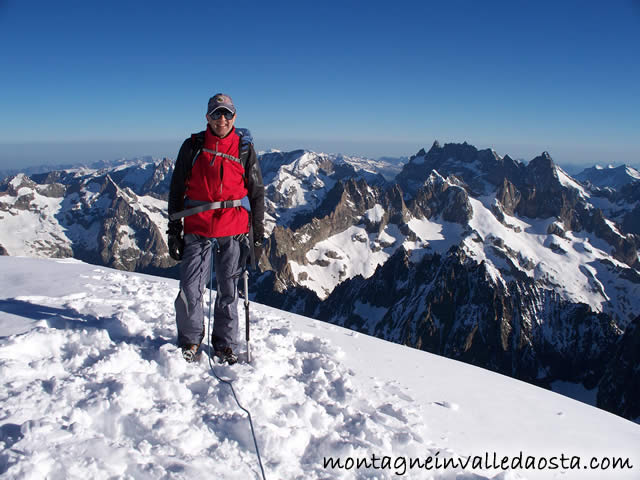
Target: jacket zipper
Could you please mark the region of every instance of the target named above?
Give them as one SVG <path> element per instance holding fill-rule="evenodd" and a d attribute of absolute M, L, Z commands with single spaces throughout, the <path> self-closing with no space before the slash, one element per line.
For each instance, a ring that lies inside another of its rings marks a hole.
<path fill-rule="evenodd" d="M 220 194 L 222 194 L 223 186 L 224 166 L 224 158 L 220 156 Z M 218 148 L 219 142 L 216 142 L 216 151 L 218 151 Z"/>

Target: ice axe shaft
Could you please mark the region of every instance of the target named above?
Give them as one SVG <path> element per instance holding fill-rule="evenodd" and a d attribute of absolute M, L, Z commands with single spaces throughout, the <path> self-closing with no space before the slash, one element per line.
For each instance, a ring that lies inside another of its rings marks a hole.
<path fill-rule="evenodd" d="M 247 362 L 250 363 L 251 361 L 250 341 L 249 310 L 248 277 L 249 275 L 247 269 L 243 272 L 244 290 L 244 296 L 245 318 L 245 332 L 247 352 Z"/>

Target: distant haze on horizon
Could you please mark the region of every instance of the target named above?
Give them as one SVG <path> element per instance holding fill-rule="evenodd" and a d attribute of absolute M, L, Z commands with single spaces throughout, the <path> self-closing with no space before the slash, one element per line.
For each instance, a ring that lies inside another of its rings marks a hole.
<path fill-rule="evenodd" d="M 428 151 L 436 140 L 442 145 L 446 143 L 461 143 L 465 141 L 479 149 L 492 148 L 501 156 L 509 155 L 513 159 L 527 162 L 539 155 L 544 151 L 548 151 L 555 163 L 570 168 L 576 171 L 596 165 L 606 166 L 610 164 L 616 166 L 624 164 L 640 168 L 640 157 L 628 157 L 622 152 L 609 152 L 594 148 L 574 149 L 558 147 L 556 151 L 541 146 L 525 145 L 500 145 L 483 143 L 475 144 L 469 140 L 449 141 L 434 139 L 423 142 L 394 143 L 389 145 L 352 141 L 335 142 L 318 140 L 310 140 L 304 143 L 291 140 L 284 140 L 267 144 L 256 139 L 256 151 L 278 150 L 282 151 L 305 150 L 371 158 L 389 157 L 393 158 L 410 157 L 423 148 Z M 132 141 L 58 142 L 45 142 L 0 144 L 0 170 L 18 170 L 31 167 L 50 165 L 70 165 L 89 164 L 100 161 L 109 161 L 147 156 L 175 159 L 183 138 L 174 140 L 145 141 L 137 142 Z"/>

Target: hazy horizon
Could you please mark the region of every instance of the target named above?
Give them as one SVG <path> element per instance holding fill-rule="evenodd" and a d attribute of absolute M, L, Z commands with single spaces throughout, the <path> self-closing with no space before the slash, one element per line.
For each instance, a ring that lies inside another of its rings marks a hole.
<path fill-rule="evenodd" d="M 308 140 L 303 141 L 283 140 L 269 143 L 257 142 L 255 146 L 257 151 L 268 151 L 272 150 L 289 151 L 302 149 L 320 153 L 348 155 L 374 159 L 412 157 L 422 148 L 428 151 L 436 140 L 441 144 L 466 142 L 479 149 L 492 148 L 501 156 L 508 155 L 512 158 L 526 163 L 547 150 L 555 163 L 574 173 L 596 165 L 611 165 L 618 166 L 624 164 L 638 168 L 640 164 L 640 156 L 625 155 L 621 152 L 604 152 L 600 149 L 585 147 L 581 149 L 567 147 L 553 151 L 541 145 L 511 145 L 477 144 L 466 139 L 456 140 L 434 139 L 423 142 L 396 142 L 385 146 L 377 145 L 373 142 Z M 19 171 L 27 168 L 68 165 L 87 165 L 102 161 L 109 162 L 121 159 L 132 159 L 146 156 L 175 159 L 180 146 L 184 139 L 138 141 L 87 141 L 65 142 L 0 143 L 0 171 Z"/>

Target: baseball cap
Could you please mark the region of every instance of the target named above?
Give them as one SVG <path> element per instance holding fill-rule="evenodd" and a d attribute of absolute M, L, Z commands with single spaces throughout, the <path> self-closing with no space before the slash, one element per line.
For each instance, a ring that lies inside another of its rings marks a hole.
<path fill-rule="evenodd" d="M 237 112 L 230 96 L 222 93 L 218 93 L 209 99 L 208 105 L 207 114 L 210 114 L 216 110 L 220 108 L 224 108 L 229 110 L 234 114 Z"/>

